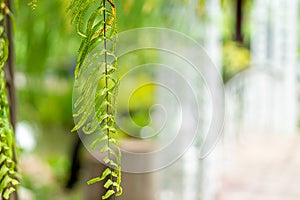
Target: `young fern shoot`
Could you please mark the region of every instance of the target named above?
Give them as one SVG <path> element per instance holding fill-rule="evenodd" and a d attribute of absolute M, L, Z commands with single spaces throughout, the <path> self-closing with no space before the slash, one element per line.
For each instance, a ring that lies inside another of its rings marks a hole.
<path fill-rule="evenodd" d="M 15 146 L 13 129 L 10 122 L 10 116 L 9 107 L 6 88 L 6 81 L 4 73 L 4 65 L 7 60 L 8 56 L 8 40 L 5 31 L 6 29 L 4 24 L 7 16 L 11 14 L 9 9 L 6 4 L 6 0 L 0 0 L 0 113 L 1 117 L 0 126 L 0 193 L 1 199 L 9 199 L 11 194 L 15 191 L 17 186 L 19 183 L 16 178 L 16 174 L 14 156 L 14 150 Z"/>
<path fill-rule="evenodd" d="M 93 134 L 99 132 L 98 136 L 91 144 L 92 147 L 101 145 L 100 152 L 105 155 L 103 160 L 107 167 L 100 176 L 90 180 L 87 184 L 92 184 L 101 181 L 105 181 L 104 185 L 106 192 L 102 197 L 103 200 L 113 196 L 119 196 L 122 194 L 121 181 L 121 153 L 118 142 L 115 138 L 117 132 L 115 128 L 115 97 L 118 84 L 117 65 L 117 59 L 114 53 L 117 33 L 116 20 L 116 9 L 113 0 L 72 0 L 68 9 L 72 12 L 72 22 L 75 22 L 77 32 L 81 37 L 81 43 L 78 54 L 77 64 L 75 72 L 75 79 L 80 83 L 84 82 L 78 98 L 74 102 L 73 107 L 76 111 L 73 115 L 76 123 L 72 131 L 80 131 L 86 134 Z M 96 63 L 91 63 L 95 66 L 89 74 L 88 63 L 93 62 L 94 52 L 101 46 L 102 46 L 101 51 L 97 53 L 97 57 L 101 57 L 101 61 Z M 95 98 L 91 98 L 96 87 Z M 80 80 L 83 75 L 85 80 Z M 92 114 L 94 109 L 96 114 Z"/>

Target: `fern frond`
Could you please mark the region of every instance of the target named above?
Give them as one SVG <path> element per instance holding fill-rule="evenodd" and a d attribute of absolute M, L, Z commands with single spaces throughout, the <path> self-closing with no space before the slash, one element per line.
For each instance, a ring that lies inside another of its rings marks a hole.
<path fill-rule="evenodd" d="M 0 3 L 1 4 L 0 11 L 0 26 L 2 31 L 0 37 L 0 114 L 1 118 L 0 125 L 0 194 L 2 199 L 9 199 L 10 195 L 15 191 L 17 186 L 19 183 L 16 177 L 16 172 L 15 168 L 16 168 L 14 160 L 14 150 L 15 146 L 13 129 L 10 123 L 10 117 L 8 101 L 7 96 L 5 75 L 4 74 L 4 65 L 8 57 L 8 42 L 7 38 L 5 34 L 4 20 L 8 13 L 12 14 L 11 13 L 6 5 L 4 0 L 1 0 Z"/>
<path fill-rule="evenodd" d="M 75 23 L 77 33 L 81 38 L 81 43 L 78 52 L 77 63 L 74 76 L 76 81 L 80 83 L 77 87 L 80 91 L 79 96 L 74 103 L 73 107 L 76 111 L 73 115 L 76 123 L 72 131 L 81 129 L 83 133 L 88 134 L 96 133 L 100 136 L 92 142 L 91 147 L 94 148 L 99 145 L 102 145 L 100 152 L 108 155 L 102 160 L 107 164 L 108 168 L 102 172 L 101 176 L 95 178 L 87 182 L 91 184 L 107 179 L 103 186 L 107 190 L 101 199 L 107 199 L 113 195 L 118 196 L 122 195 L 121 180 L 121 153 L 118 142 L 113 136 L 117 131 L 115 127 L 115 98 L 119 81 L 118 79 L 117 58 L 114 53 L 115 44 L 117 36 L 116 17 L 116 8 L 113 0 L 72 0 L 68 9 L 72 14 L 71 22 Z M 103 50 L 95 55 L 91 52 L 102 43 L 103 45 Z"/>

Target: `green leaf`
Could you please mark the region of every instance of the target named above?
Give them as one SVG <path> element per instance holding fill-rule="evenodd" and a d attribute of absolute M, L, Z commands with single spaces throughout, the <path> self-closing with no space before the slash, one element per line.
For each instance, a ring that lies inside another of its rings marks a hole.
<path fill-rule="evenodd" d="M 101 154 L 102 153 L 109 151 L 110 149 L 107 145 L 106 143 L 100 150 Z"/>
<path fill-rule="evenodd" d="M 88 135 L 94 133 L 98 127 L 98 121 L 95 119 L 93 119 L 93 121 L 88 123 L 88 124 L 84 126 L 82 130 L 83 130 L 84 133 Z"/>
<path fill-rule="evenodd" d="M 115 192 L 114 190 L 108 190 L 105 195 L 102 196 L 102 199 L 107 199 L 112 196 Z"/>
<path fill-rule="evenodd" d="M 116 194 L 117 197 L 122 195 L 123 191 L 123 189 L 120 185 L 118 188 L 118 192 Z"/>
<path fill-rule="evenodd" d="M 107 190 L 109 187 L 113 185 L 113 181 L 110 179 L 108 179 L 104 185 L 104 186 Z"/>
<path fill-rule="evenodd" d="M 6 191 L 3 193 L 3 198 L 5 199 L 9 199 L 9 197 L 16 189 L 14 187 L 10 187 L 4 190 Z"/>
<path fill-rule="evenodd" d="M 118 141 L 114 138 L 110 137 L 109 140 L 109 142 L 114 144 L 117 145 L 118 145 Z"/>
<path fill-rule="evenodd" d="M 100 178 L 100 180 L 103 180 L 113 172 L 109 169 L 111 168 L 106 168 L 103 172 Z"/>
<path fill-rule="evenodd" d="M 105 120 L 114 121 L 114 116 L 110 114 L 105 113 L 98 118 L 100 122 L 104 121 Z M 103 128 L 106 129 L 107 129 L 107 127 Z"/>
<path fill-rule="evenodd" d="M 1 185 L 7 187 L 9 186 L 13 179 L 7 175 L 6 175 L 2 181 L 1 180 Z"/>
<path fill-rule="evenodd" d="M 107 155 L 103 160 L 105 164 L 107 164 L 111 161 L 110 157 L 109 159 Z"/>
<path fill-rule="evenodd" d="M 102 181 L 101 180 L 101 178 L 100 177 L 96 177 L 88 181 L 87 182 L 88 185 L 94 184 L 94 183 Z"/>
<path fill-rule="evenodd" d="M 5 165 L 4 164 L 1 168 L 0 173 L 0 179 L 1 179 L 5 176 L 6 176 L 8 172 L 10 169 Z"/>
<path fill-rule="evenodd" d="M 96 145 L 101 142 L 107 140 L 108 136 L 105 134 L 101 134 L 101 136 L 96 139 L 92 142 L 90 146 L 92 147 L 90 148 L 96 148 Z"/>
<path fill-rule="evenodd" d="M 19 181 L 15 180 L 17 179 L 12 179 L 11 182 L 12 185 L 14 186 L 19 184 Z M 15 174 L 16 174 L 16 173 L 15 172 Z"/>
<path fill-rule="evenodd" d="M 71 130 L 72 132 L 75 131 L 79 130 L 80 128 L 84 126 L 85 122 L 86 123 L 89 118 L 91 112 L 93 108 L 91 105 L 86 112 L 82 115 L 81 116 L 79 120 L 75 125 L 75 127 Z"/>
<path fill-rule="evenodd" d="M 111 159 L 109 163 L 112 167 L 117 168 L 118 168 L 118 164 L 116 163 L 112 160 Z"/>
<path fill-rule="evenodd" d="M 112 176 L 117 178 L 119 174 L 117 171 L 113 171 L 111 174 Z"/>
<path fill-rule="evenodd" d="M 115 157 L 118 158 L 118 157 L 116 153 L 112 148 L 108 147 L 108 146 L 106 143 L 101 149 L 100 151 L 101 153 L 108 152 Z"/>

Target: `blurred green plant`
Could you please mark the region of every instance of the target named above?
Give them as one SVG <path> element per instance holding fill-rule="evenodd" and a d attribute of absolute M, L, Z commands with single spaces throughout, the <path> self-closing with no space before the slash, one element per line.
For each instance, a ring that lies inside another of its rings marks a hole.
<path fill-rule="evenodd" d="M 69 158 L 65 156 L 60 156 L 56 155 L 51 157 L 48 159 L 48 162 L 51 168 L 54 173 L 54 175 L 57 181 L 62 183 L 67 179 L 66 175 L 69 173 L 65 173 L 69 170 L 71 164 Z"/>
<path fill-rule="evenodd" d="M 37 9 L 33 10 L 27 5 L 29 1 L 15 1 L 16 13 L 15 47 L 16 57 L 16 85 L 18 97 L 18 119 L 32 122 L 40 126 L 51 126 L 51 124 L 60 125 L 63 130 L 68 129 L 73 126 L 71 101 L 73 80 L 71 80 L 71 75 L 75 65 L 75 60 L 76 52 L 73 51 L 78 40 L 72 33 L 71 27 L 67 19 L 68 17 L 65 11 L 67 7 L 67 2 L 58 0 L 53 0 L 49 1 L 39 1 Z"/>
<path fill-rule="evenodd" d="M 4 24 L 11 13 L 7 5 L 5 0 L 1 0 L 0 3 L 0 114 L 1 118 L 0 125 L 0 194 L 2 199 L 9 199 L 10 195 L 15 191 L 17 186 L 19 183 L 16 177 L 16 166 L 14 154 L 15 145 L 13 129 L 10 120 L 10 114 L 7 94 L 6 87 L 6 81 L 4 71 L 4 65 L 8 58 L 8 47 L 7 30 Z"/>
<path fill-rule="evenodd" d="M 250 63 L 250 52 L 248 49 L 237 43 L 232 41 L 228 41 L 223 44 L 223 69 L 222 67 L 223 73 L 223 78 L 224 82 L 228 81 L 231 78 L 236 74 L 249 67 Z"/>
<path fill-rule="evenodd" d="M 67 14 L 65 12 L 67 5 L 67 1 L 54 0 L 49 1 L 43 1 L 39 2 L 37 9 L 33 10 L 27 5 L 29 1 L 18 1 L 15 3 L 16 11 L 15 17 L 16 21 L 15 39 L 16 59 L 16 64 L 17 70 L 26 74 L 33 74 L 42 79 L 48 74 L 51 73 L 57 75 L 69 76 L 72 70 L 71 65 L 74 63 L 70 62 L 75 58 L 74 50 L 79 39 L 72 34 L 72 28 L 69 23 Z"/>
<path fill-rule="evenodd" d="M 26 5 L 30 6 L 34 11 L 36 9 L 37 5 L 37 0 L 33 0 L 31 1 Z"/>
<path fill-rule="evenodd" d="M 115 3 L 117 8 L 120 8 L 117 10 L 118 22 L 118 30 L 120 31 L 129 30 L 135 28 L 140 28 L 144 26 L 160 26 L 162 23 L 164 19 L 161 12 L 163 8 L 162 5 L 164 1 L 158 0 L 137 0 L 139 1 L 133 0 L 126 0 L 122 1 L 116 1 Z"/>

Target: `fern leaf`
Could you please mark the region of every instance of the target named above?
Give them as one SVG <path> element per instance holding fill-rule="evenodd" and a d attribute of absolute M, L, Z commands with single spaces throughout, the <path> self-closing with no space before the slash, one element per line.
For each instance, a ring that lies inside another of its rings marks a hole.
<path fill-rule="evenodd" d="M 13 161 L 14 153 L 13 153 L 15 145 L 14 142 L 14 138 L 13 129 L 10 123 L 10 117 L 9 108 L 6 89 L 6 82 L 4 74 L 4 65 L 8 57 L 8 42 L 7 38 L 5 34 L 5 27 L 3 27 L 5 17 L 9 15 L 4 15 L 10 13 L 5 1 L 1 0 L 0 3 L 1 4 L 0 13 L 5 13 L 0 15 L 0 25 L 2 32 L 0 36 L 0 114 L 1 118 L 0 127 L 0 175 L 0 194 L 3 199 L 9 199 L 11 193 L 15 191 L 17 185 L 19 184 L 15 176 L 16 175 L 15 166 L 15 162 Z"/>
<path fill-rule="evenodd" d="M 72 131 L 81 129 L 86 134 L 96 133 L 100 136 L 91 143 L 91 147 L 94 148 L 100 144 L 104 145 L 100 149 L 100 153 L 106 153 L 107 155 L 104 159 L 104 163 L 108 164 L 108 168 L 102 172 L 101 177 L 97 177 L 87 182 L 90 184 L 101 181 L 107 178 L 107 182 L 103 185 L 107 190 L 106 194 L 102 196 L 102 199 L 106 199 L 113 195 L 120 195 L 122 190 L 120 185 L 121 181 L 121 172 L 120 168 L 121 156 L 121 152 L 116 139 L 111 137 L 111 134 L 115 134 L 117 131 L 115 127 L 115 97 L 117 90 L 118 83 L 117 70 L 117 58 L 114 53 L 116 39 L 112 39 L 117 35 L 116 18 L 116 8 L 113 0 L 72 0 L 68 9 L 72 14 L 72 18 L 71 22 L 75 22 L 76 31 L 82 38 L 78 53 L 76 69 L 74 73 L 76 81 L 84 85 L 77 85 L 77 89 L 79 89 L 80 93 L 73 106 L 77 110 L 73 115 L 76 122 L 75 126 Z M 103 44 L 103 50 L 97 54 L 91 55 L 93 51 L 99 44 Z M 94 67 L 91 73 L 87 75 L 86 71 L 90 70 L 90 67 Z M 103 58 L 99 63 L 99 57 Z M 92 111 L 96 112 L 94 115 Z M 92 96 L 95 98 L 90 98 Z"/>
<path fill-rule="evenodd" d="M 90 185 L 101 181 L 100 177 L 96 177 L 92 179 L 91 179 L 88 181 L 87 182 L 88 185 Z"/>
<path fill-rule="evenodd" d="M 110 187 L 115 183 L 110 179 L 109 179 L 105 182 L 104 187 L 104 188 L 108 189 Z"/>
<path fill-rule="evenodd" d="M 103 180 L 111 174 L 112 172 L 110 168 L 106 168 L 103 172 L 100 178 L 100 180 Z"/>
<path fill-rule="evenodd" d="M 105 195 L 102 196 L 102 199 L 105 199 L 103 200 L 107 199 L 112 196 L 115 192 L 114 190 L 108 190 Z"/>

